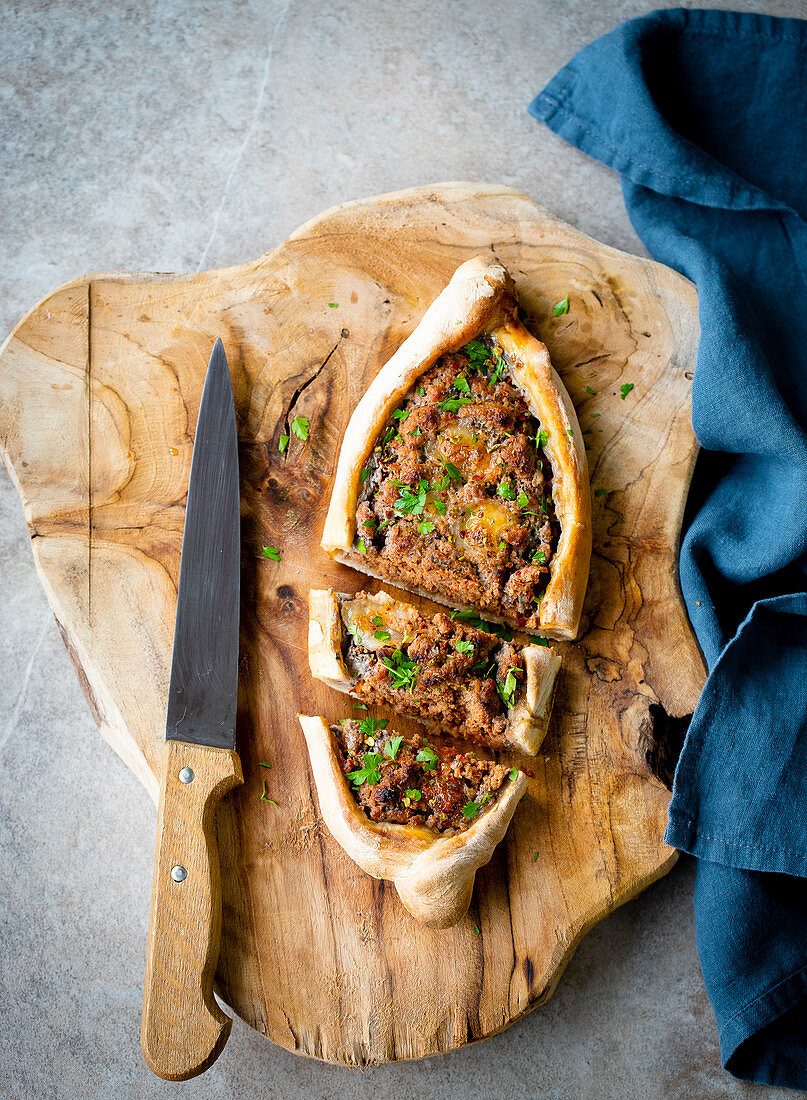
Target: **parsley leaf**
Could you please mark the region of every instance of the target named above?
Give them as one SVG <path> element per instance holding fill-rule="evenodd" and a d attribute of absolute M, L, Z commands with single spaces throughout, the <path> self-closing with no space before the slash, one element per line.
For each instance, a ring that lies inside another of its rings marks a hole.
<path fill-rule="evenodd" d="M 440 461 L 442 465 L 451 480 L 452 479 L 462 481 L 463 479 L 463 475 L 456 465 L 445 460 L 441 456 Z M 448 485 L 442 486 L 444 489 Z"/>
<path fill-rule="evenodd" d="M 599 488 L 594 491 L 595 498 L 598 498 L 607 495 L 608 490 L 603 488 Z"/>
<path fill-rule="evenodd" d="M 377 629 L 373 631 L 373 636 L 376 641 L 386 642 L 390 641 L 391 636 L 389 632 L 382 630 Z"/>
<path fill-rule="evenodd" d="M 417 530 L 421 534 L 427 534 L 435 529 L 435 524 L 428 520 L 424 520 L 419 523 Z"/>
<path fill-rule="evenodd" d="M 461 655 L 466 655 L 473 654 L 474 646 L 472 642 L 468 640 L 460 639 L 455 642 L 455 651 Z"/>
<path fill-rule="evenodd" d="M 385 656 L 381 659 L 391 674 L 393 688 L 403 690 L 413 690 L 416 681 L 417 669 L 415 663 L 404 656 L 400 648 L 394 651 L 390 657 Z"/>
<path fill-rule="evenodd" d="M 388 719 L 377 720 L 370 715 L 359 722 L 359 731 L 364 739 L 374 736 L 377 730 L 385 730 L 388 724 Z"/>
<path fill-rule="evenodd" d="M 365 541 L 360 538 L 356 540 L 355 547 L 361 554 L 366 555 L 367 550 Z"/>
<path fill-rule="evenodd" d="M 507 674 L 506 678 L 503 684 L 500 680 L 496 679 L 496 688 L 502 700 L 508 708 L 513 708 L 515 700 L 515 692 L 517 685 L 517 681 L 512 668 Z"/>
<path fill-rule="evenodd" d="M 392 738 L 383 746 L 383 753 L 392 760 L 396 760 L 403 738 L 402 734 L 397 736 Z"/>
<path fill-rule="evenodd" d="M 518 503 L 519 507 L 523 509 L 527 507 L 528 503 L 528 498 L 525 492 L 522 491 L 518 497 Z"/>
<path fill-rule="evenodd" d="M 443 517 L 446 513 L 446 504 L 443 502 L 438 500 L 434 500 L 433 503 L 435 510 Z"/>
<path fill-rule="evenodd" d="M 393 510 L 399 515 L 411 514 L 416 515 L 422 515 L 425 506 L 428 483 L 425 479 L 421 479 L 416 490 L 406 487 L 401 487 L 399 496 L 393 505 Z"/>
<path fill-rule="evenodd" d="M 475 364 L 482 364 L 491 356 L 491 352 L 482 341 L 472 340 L 462 349 L 469 355 L 471 361 Z"/>
<path fill-rule="evenodd" d="M 586 392 L 592 395 L 596 395 L 596 392 L 592 387 L 588 386 L 586 388 Z"/>
<path fill-rule="evenodd" d="M 473 929 L 475 933 L 481 935 L 481 931 L 478 925 L 474 923 Z"/>
<path fill-rule="evenodd" d="M 422 792 L 417 789 L 405 789 L 405 797 L 415 802 L 419 802 L 422 797 Z"/>
<path fill-rule="evenodd" d="M 425 388 L 421 386 L 416 389 L 416 393 L 420 396 L 425 396 Z"/>
<path fill-rule="evenodd" d="M 365 468 L 361 471 L 360 478 L 361 482 L 363 483 L 367 480 L 371 473 L 370 468 Z"/>
<path fill-rule="evenodd" d="M 481 806 L 475 801 L 470 801 L 462 807 L 462 813 L 464 817 L 470 820 L 477 816 Z"/>
<path fill-rule="evenodd" d="M 464 375 L 458 375 L 454 382 L 454 388 L 463 393 L 470 394 L 470 388 L 467 379 Z"/>
<path fill-rule="evenodd" d="M 506 481 L 501 481 L 497 487 L 497 495 L 507 500 L 514 500 L 516 496 L 515 492 L 510 483 Z"/>
<path fill-rule="evenodd" d="M 262 549 L 263 556 L 274 561 L 280 561 L 280 552 L 276 548 L 269 546 L 264 546 Z"/>
<path fill-rule="evenodd" d="M 496 385 L 507 369 L 507 364 L 503 357 L 497 353 L 496 356 L 494 369 L 490 377 L 490 385 Z"/>
<path fill-rule="evenodd" d="M 555 303 L 553 309 L 553 313 L 555 317 L 565 314 L 569 312 L 570 301 L 569 300 L 569 294 L 565 298 Z"/>
<path fill-rule="evenodd" d="M 546 553 L 542 550 L 538 548 L 533 555 L 532 559 L 533 563 L 543 564 L 547 561 Z"/>
<path fill-rule="evenodd" d="M 347 777 L 357 788 L 366 782 L 370 785 L 376 785 L 380 780 L 380 772 L 379 767 L 381 760 L 381 754 L 369 752 L 364 754 L 362 761 L 362 768 L 348 773 Z"/>
<path fill-rule="evenodd" d="M 626 383 L 620 386 L 621 398 L 623 401 L 634 388 L 634 383 Z"/>
<path fill-rule="evenodd" d="M 519 769 L 517 767 L 513 767 L 509 773 L 509 777 L 511 781 L 516 781 L 518 777 L 519 773 Z"/>
<path fill-rule="evenodd" d="M 438 762 L 438 756 L 430 746 L 426 745 L 420 750 L 416 756 L 416 761 L 424 764 L 424 770 L 435 770 Z"/>
<path fill-rule="evenodd" d="M 403 421 L 409 416 L 409 412 L 407 410 L 399 409 L 392 413 L 392 419 Z"/>
<path fill-rule="evenodd" d="M 291 430 L 295 436 L 304 441 L 307 441 L 309 437 L 309 422 L 308 418 L 301 416 L 293 418 L 291 425 Z"/>
<path fill-rule="evenodd" d="M 336 308 L 339 304 L 335 302 L 329 302 L 327 303 L 329 308 Z"/>
<path fill-rule="evenodd" d="M 544 430 L 539 430 L 536 435 L 536 447 L 541 447 L 545 446 L 548 441 L 548 432 Z"/>
<path fill-rule="evenodd" d="M 283 454 L 287 448 L 290 438 L 288 434 L 281 434 L 279 438 L 279 443 L 278 445 L 279 453 Z"/>
<path fill-rule="evenodd" d="M 438 403 L 438 407 L 447 412 L 455 413 L 462 407 L 473 403 L 470 398 L 448 398 Z"/>

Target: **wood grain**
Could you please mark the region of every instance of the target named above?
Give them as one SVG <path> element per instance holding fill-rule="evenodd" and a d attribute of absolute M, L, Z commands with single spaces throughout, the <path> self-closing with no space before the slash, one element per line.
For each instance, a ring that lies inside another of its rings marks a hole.
<path fill-rule="evenodd" d="M 215 829 L 215 811 L 223 795 L 243 781 L 241 763 L 236 752 L 168 740 L 164 746 L 145 978 L 141 1034 L 141 1047 L 151 1070 L 166 1080 L 186 1080 L 202 1072 L 219 1056 L 233 1024 L 213 999 L 213 982 L 219 955 L 221 927 L 221 879 Z M 185 875 L 178 882 L 172 875 L 176 870 Z M 185 769 L 190 769 L 190 778 L 179 778 Z"/>
<path fill-rule="evenodd" d="M 653 715 L 683 716 L 693 711 L 705 671 L 678 593 L 676 559 L 683 506 L 697 449 L 690 425 L 690 381 L 699 335 L 693 286 L 670 270 L 595 243 L 508 187 L 445 183 L 341 206 L 302 227 L 277 249 L 242 267 L 187 276 L 112 274 L 88 276 L 51 294 L 18 325 L 0 358 L 0 441 L 25 507 L 36 564 L 101 731 L 155 797 L 161 758 L 185 498 L 202 381 L 213 341 L 222 337 L 231 366 L 238 414 L 242 479 L 242 622 L 238 738 L 246 783 L 225 798 L 217 821 L 222 864 L 223 930 L 217 988 L 238 1014 L 281 1046 L 331 1061 L 360 1065 L 430 1055 L 494 1033 L 549 997 L 584 931 L 669 869 L 675 853 L 662 842 L 669 792 L 651 772 Z M 305 665 L 308 587 L 356 592 L 365 579 L 329 561 L 317 545 L 342 431 L 363 389 L 464 259 L 491 248 L 515 277 L 528 325 L 548 346 L 587 433 L 594 500 L 594 551 L 581 640 L 565 647 L 553 722 L 538 759 L 519 761 L 535 773 L 506 838 L 479 874 L 469 916 L 451 931 L 428 931 L 409 918 L 391 887 L 366 877 L 344 854 L 321 825 L 296 712 L 338 717 L 352 713 L 349 701 L 310 679 Z M 279 454 L 278 441 L 295 415 L 310 418 L 310 438 Z M 569 293 L 570 312 L 555 318 L 551 305 Z M 261 556 L 264 544 L 281 549 L 279 564 Z M 277 806 L 260 798 L 264 779 Z M 623 401 L 619 386 L 635 386 Z"/>

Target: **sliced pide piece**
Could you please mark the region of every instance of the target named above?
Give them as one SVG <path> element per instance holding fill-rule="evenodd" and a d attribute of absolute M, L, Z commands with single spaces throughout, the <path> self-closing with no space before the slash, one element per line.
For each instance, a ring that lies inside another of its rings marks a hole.
<path fill-rule="evenodd" d="M 561 659 L 551 647 L 515 641 L 509 630 L 499 630 L 499 637 L 490 624 L 483 624 L 474 613 L 425 615 L 409 604 L 385 594 L 362 592 L 353 597 L 326 590 L 312 590 L 309 595 L 309 660 L 312 676 L 368 705 L 381 704 L 458 738 L 483 744 L 495 750 L 507 749 L 536 754 L 547 732 Z"/>
<path fill-rule="evenodd" d="M 473 609 L 488 619 L 563 640 L 577 637 L 588 576 L 591 548 L 590 494 L 584 442 L 572 402 L 551 363 L 547 348 L 521 325 L 512 279 L 497 260 L 480 257 L 464 262 L 392 358 L 382 368 L 355 409 L 344 435 L 321 545 L 332 557 L 368 574 L 457 608 Z"/>
<path fill-rule="evenodd" d="M 447 928 L 462 919 L 470 904 L 476 870 L 488 862 L 504 834 L 528 783 L 522 771 L 459 751 L 447 744 L 394 733 L 385 722 L 349 720 L 329 726 L 321 716 L 298 716 L 305 735 L 323 819 L 341 848 L 371 877 L 393 881 L 403 904 L 416 919 L 433 928 Z"/>

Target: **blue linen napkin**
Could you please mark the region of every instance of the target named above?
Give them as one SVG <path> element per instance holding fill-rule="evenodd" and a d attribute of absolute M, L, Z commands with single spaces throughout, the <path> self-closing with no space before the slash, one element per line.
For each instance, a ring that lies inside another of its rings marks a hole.
<path fill-rule="evenodd" d="M 725 1069 L 747 1080 L 807 1090 L 807 223 L 807 22 L 731 12 L 670 9 L 629 21 L 580 51 L 535 99 L 528 109 L 567 141 L 619 171 L 629 218 L 652 255 L 697 283 L 702 331 L 693 386 L 693 425 L 702 447 L 688 505 L 688 524 L 680 555 L 680 578 L 688 612 L 710 670 L 678 763 L 665 840 L 698 857 L 695 903 L 698 948 L 705 984 L 715 1010 Z"/>

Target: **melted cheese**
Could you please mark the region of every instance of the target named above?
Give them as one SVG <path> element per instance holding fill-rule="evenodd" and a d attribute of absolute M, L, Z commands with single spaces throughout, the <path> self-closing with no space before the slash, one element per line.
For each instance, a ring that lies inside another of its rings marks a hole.
<path fill-rule="evenodd" d="M 497 471 L 496 453 L 490 454 L 487 447 L 487 441 L 483 433 L 462 422 L 457 422 L 449 425 L 432 441 L 426 446 L 426 457 L 431 460 L 451 462 L 468 478 L 472 475 L 495 476 Z"/>

